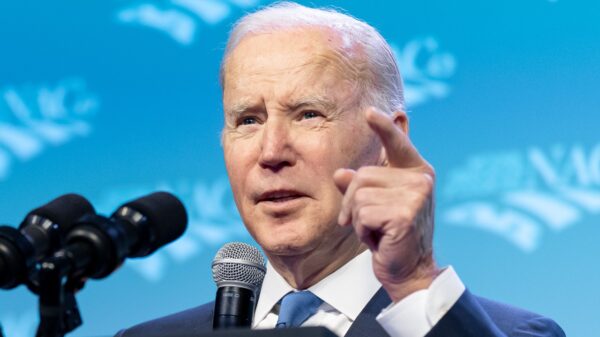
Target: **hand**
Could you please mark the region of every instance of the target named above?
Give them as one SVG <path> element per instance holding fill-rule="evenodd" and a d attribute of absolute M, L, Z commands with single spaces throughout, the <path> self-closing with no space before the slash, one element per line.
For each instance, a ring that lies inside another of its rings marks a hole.
<path fill-rule="evenodd" d="M 381 139 L 387 163 L 383 166 L 365 166 L 356 171 L 348 169 L 338 169 L 334 175 L 334 181 L 344 195 L 342 206 L 338 221 L 341 226 L 353 225 L 360 240 L 365 243 L 372 252 L 374 273 L 395 303 L 415 291 L 429 287 L 438 272 L 433 259 L 432 244 L 434 203 L 433 196 L 435 175 L 432 167 L 422 158 L 405 133 L 390 117 L 370 107 L 366 112 L 366 118 L 369 125 Z M 405 115 L 398 115 L 396 121 L 405 121 Z"/>

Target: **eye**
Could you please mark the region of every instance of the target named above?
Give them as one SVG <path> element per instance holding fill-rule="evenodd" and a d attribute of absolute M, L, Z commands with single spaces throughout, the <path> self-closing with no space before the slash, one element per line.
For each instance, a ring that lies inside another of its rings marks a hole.
<path fill-rule="evenodd" d="M 256 118 L 254 117 L 244 117 L 240 119 L 239 124 L 240 125 L 250 125 L 255 124 L 258 122 Z"/>
<path fill-rule="evenodd" d="M 315 118 L 321 116 L 321 114 L 320 113 L 316 111 L 310 110 L 311 111 L 307 111 L 303 112 L 302 117 L 304 119 L 310 119 Z"/>

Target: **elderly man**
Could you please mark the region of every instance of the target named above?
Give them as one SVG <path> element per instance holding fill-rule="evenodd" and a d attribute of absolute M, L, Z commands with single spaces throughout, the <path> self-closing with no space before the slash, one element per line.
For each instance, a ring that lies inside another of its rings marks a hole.
<path fill-rule="evenodd" d="M 312 306 L 310 313 L 295 324 L 326 326 L 340 336 L 564 336 L 562 330 L 552 321 L 541 316 L 477 297 L 469 293 L 451 267 L 441 269 L 436 266 L 432 251 L 434 170 L 420 155 L 408 138 L 408 121 L 403 104 L 401 77 L 389 46 L 372 26 L 336 11 L 307 8 L 293 3 L 280 3 L 241 18 L 232 31 L 222 65 L 223 106 L 225 123 L 222 138 L 225 161 L 235 200 L 245 226 L 267 255 L 269 262 L 252 327 L 271 328 L 276 326 L 290 294 L 300 294 L 306 306 Z M 149 336 L 166 332 L 191 333 L 211 330 L 212 308 L 209 304 L 121 331 L 120 336 Z"/>

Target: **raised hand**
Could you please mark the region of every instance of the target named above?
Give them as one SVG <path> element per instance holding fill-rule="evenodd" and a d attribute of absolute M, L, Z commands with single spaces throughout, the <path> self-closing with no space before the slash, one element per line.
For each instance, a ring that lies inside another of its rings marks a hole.
<path fill-rule="evenodd" d="M 341 226 L 353 225 L 357 234 L 373 253 L 373 268 L 375 274 L 395 303 L 416 290 L 427 288 L 436 276 L 438 271 L 433 260 L 432 244 L 434 204 L 433 196 L 435 177 L 433 168 L 423 159 L 400 126 L 406 125 L 406 115 L 399 114 L 393 119 L 371 107 L 364 114 L 369 125 L 381 139 L 383 145 L 385 166 L 365 166 L 356 171 L 348 169 L 338 169 L 334 175 L 334 180 L 344 196 L 338 221 Z"/>

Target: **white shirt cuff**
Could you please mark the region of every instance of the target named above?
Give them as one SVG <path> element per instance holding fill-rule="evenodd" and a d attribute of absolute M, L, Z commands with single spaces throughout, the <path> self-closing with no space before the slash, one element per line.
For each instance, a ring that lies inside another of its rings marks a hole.
<path fill-rule="evenodd" d="M 376 319 L 391 337 L 422 337 L 426 335 L 452 307 L 463 293 L 466 288 L 452 267 L 450 266 L 437 276 L 428 289 L 421 290 L 414 292 L 397 303 L 392 303 L 379 314 Z"/>

